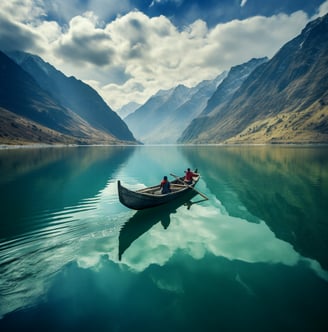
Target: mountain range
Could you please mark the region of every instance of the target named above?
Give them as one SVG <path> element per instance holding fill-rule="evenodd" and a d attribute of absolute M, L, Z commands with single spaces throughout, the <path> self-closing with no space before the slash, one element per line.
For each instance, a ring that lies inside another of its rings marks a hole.
<path fill-rule="evenodd" d="M 136 143 L 135 139 L 125 123 L 103 100 L 96 91 L 86 84 L 73 77 L 68 77 L 37 56 L 21 52 L 13 52 L 6 54 L 0 51 L 0 142 L 9 144 L 16 143 L 30 143 L 101 144 Z"/>
<path fill-rule="evenodd" d="M 253 70 L 237 91 L 225 98 L 214 98 L 219 94 L 220 86 L 200 116 L 192 121 L 179 139 L 179 143 L 328 143 L 328 45 L 327 41 L 328 31 L 328 14 L 309 23 L 303 30 L 300 35 L 284 45 L 271 60 L 264 63 Z"/>
<path fill-rule="evenodd" d="M 246 63 L 235 66 L 219 75 L 213 80 L 206 80 L 193 87 L 179 85 L 168 90 L 160 90 L 142 105 L 131 103 L 122 107 L 120 113 L 123 120 L 105 103 L 98 93 L 85 83 L 73 77 L 67 77 L 51 65 L 37 56 L 21 52 L 0 53 L 0 144 L 27 143 L 104 144 L 137 143 L 142 142 L 148 144 L 182 143 L 186 144 L 249 143 L 328 143 L 328 14 L 309 23 L 298 36 L 287 43 L 271 58 L 252 59 Z"/>
<path fill-rule="evenodd" d="M 178 85 L 177 87 L 167 90 L 161 90 L 153 96 L 134 112 L 128 115 L 124 120 L 132 131 L 137 139 L 147 144 L 176 143 L 182 131 L 186 128 L 190 121 L 199 115 L 206 105 L 207 101 L 214 92 L 216 88 L 226 76 L 225 71 L 213 80 L 207 80 L 200 82 L 197 86 L 190 88 L 183 85 Z"/>

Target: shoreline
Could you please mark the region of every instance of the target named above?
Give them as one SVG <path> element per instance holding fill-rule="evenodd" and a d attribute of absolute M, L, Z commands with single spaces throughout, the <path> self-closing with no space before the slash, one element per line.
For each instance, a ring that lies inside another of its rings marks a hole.
<path fill-rule="evenodd" d="M 114 147 L 125 146 L 187 146 L 218 146 L 222 147 L 245 146 L 273 146 L 271 147 L 278 146 L 311 146 L 328 146 L 328 142 L 326 143 L 315 143 L 311 142 L 305 143 L 288 143 L 283 143 L 237 143 L 233 144 L 233 143 L 228 144 L 222 143 L 195 144 L 180 144 L 176 143 L 168 144 L 110 144 L 87 144 L 83 145 L 77 144 L 48 144 L 44 143 L 30 144 L 0 144 L 0 151 L 3 150 L 31 149 L 36 148 L 36 149 L 45 148 L 60 148 L 83 147 L 103 147 L 110 146 Z"/>

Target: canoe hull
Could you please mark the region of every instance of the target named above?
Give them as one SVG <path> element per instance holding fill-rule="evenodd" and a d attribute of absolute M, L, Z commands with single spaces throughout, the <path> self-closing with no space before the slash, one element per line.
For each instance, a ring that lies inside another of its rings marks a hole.
<path fill-rule="evenodd" d="M 120 181 L 118 181 L 118 193 L 120 202 L 127 207 L 136 210 L 141 210 L 161 205 L 166 204 L 186 195 L 187 194 L 194 190 L 189 186 L 181 186 L 181 190 L 176 191 L 166 194 L 153 194 L 136 191 L 129 190 L 129 189 L 122 186 Z M 178 181 L 172 181 L 170 185 L 178 184 Z M 156 187 L 149 187 L 154 189 L 154 192 L 160 188 Z M 198 178 L 197 179 L 193 185 L 197 184 Z"/>

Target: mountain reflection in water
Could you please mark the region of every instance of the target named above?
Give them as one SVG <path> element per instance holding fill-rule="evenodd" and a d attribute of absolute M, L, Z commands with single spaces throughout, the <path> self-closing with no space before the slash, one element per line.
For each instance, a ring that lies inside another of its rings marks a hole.
<path fill-rule="evenodd" d="M 1 237 L 6 238 L 27 232 L 35 228 L 35 219 L 41 215 L 58 212 L 60 213 L 69 207 L 79 206 L 83 201 L 83 208 L 87 207 L 86 201 L 95 200 L 100 191 L 106 187 L 108 181 L 120 167 L 133 154 L 133 149 L 128 147 L 79 147 L 47 148 L 36 148 L 5 150 L 0 150 L 0 184 L 1 194 L 0 215 Z"/>
<path fill-rule="evenodd" d="M 230 215 L 257 223 L 263 220 L 277 237 L 291 244 L 303 255 L 318 260 L 324 268 L 328 270 L 328 222 L 327 213 L 328 191 L 328 159 L 327 147 L 309 146 L 302 147 L 288 146 L 229 146 L 225 147 L 209 146 L 200 146 L 187 149 L 181 148 L 181 152 L 189 159 L 191 163 L 196 163 L 202 170 L 202 174 L 209 188 L 222 203 Z"/>

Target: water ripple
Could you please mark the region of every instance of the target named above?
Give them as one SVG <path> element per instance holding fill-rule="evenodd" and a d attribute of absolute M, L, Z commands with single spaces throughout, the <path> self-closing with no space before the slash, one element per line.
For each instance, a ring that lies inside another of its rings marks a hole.
<path fill-rule="evenodd" d="M 65 265 L 73 261 L 81 261 L 83 265 L 88 263 L 88 251 L 94 247 L 94 241 L 98 241 L 97 248 L 107 254 L 116 250 L 119 231 L 122 223 L 125 219 L 125 211 L 123 218 L 117 206 L 109 203 L 115 199 L 112 189 L 108 188 L 106 192 L 91 198 L 84 199 L 74 206 L 68 206 L 60 210 L 44 210 L 23 220 L 25 225 L 29 227 L 28 230 L 13 237 L 0 239 L 0 273 L 1 277 L 0 290 L 0 318 L 8 312 L 27 306 L 41 296 L 48 287 L 52 277 Z"/>
<path fill-rule="evenodd" d="M 85 199 L 77 205 L 65 207 L 63 210 L 48 211 L 44 211 L 37 215 L 25 219 L 25 223 L 29 225 L 29 231 L 13 238 L 3 239 L 0 243 L 0 265 L 5 264 L 10 261 L 14 260 L 24 254 L 33 252 L 36 248 L 44 250 L 57 244 L 73 240 L 79 238 L 89 232 L 91 232 L 94 225 L 90 220 L 92 217 L 92 211 L 95 211 L 100 200 L 99 196 Z"/>

